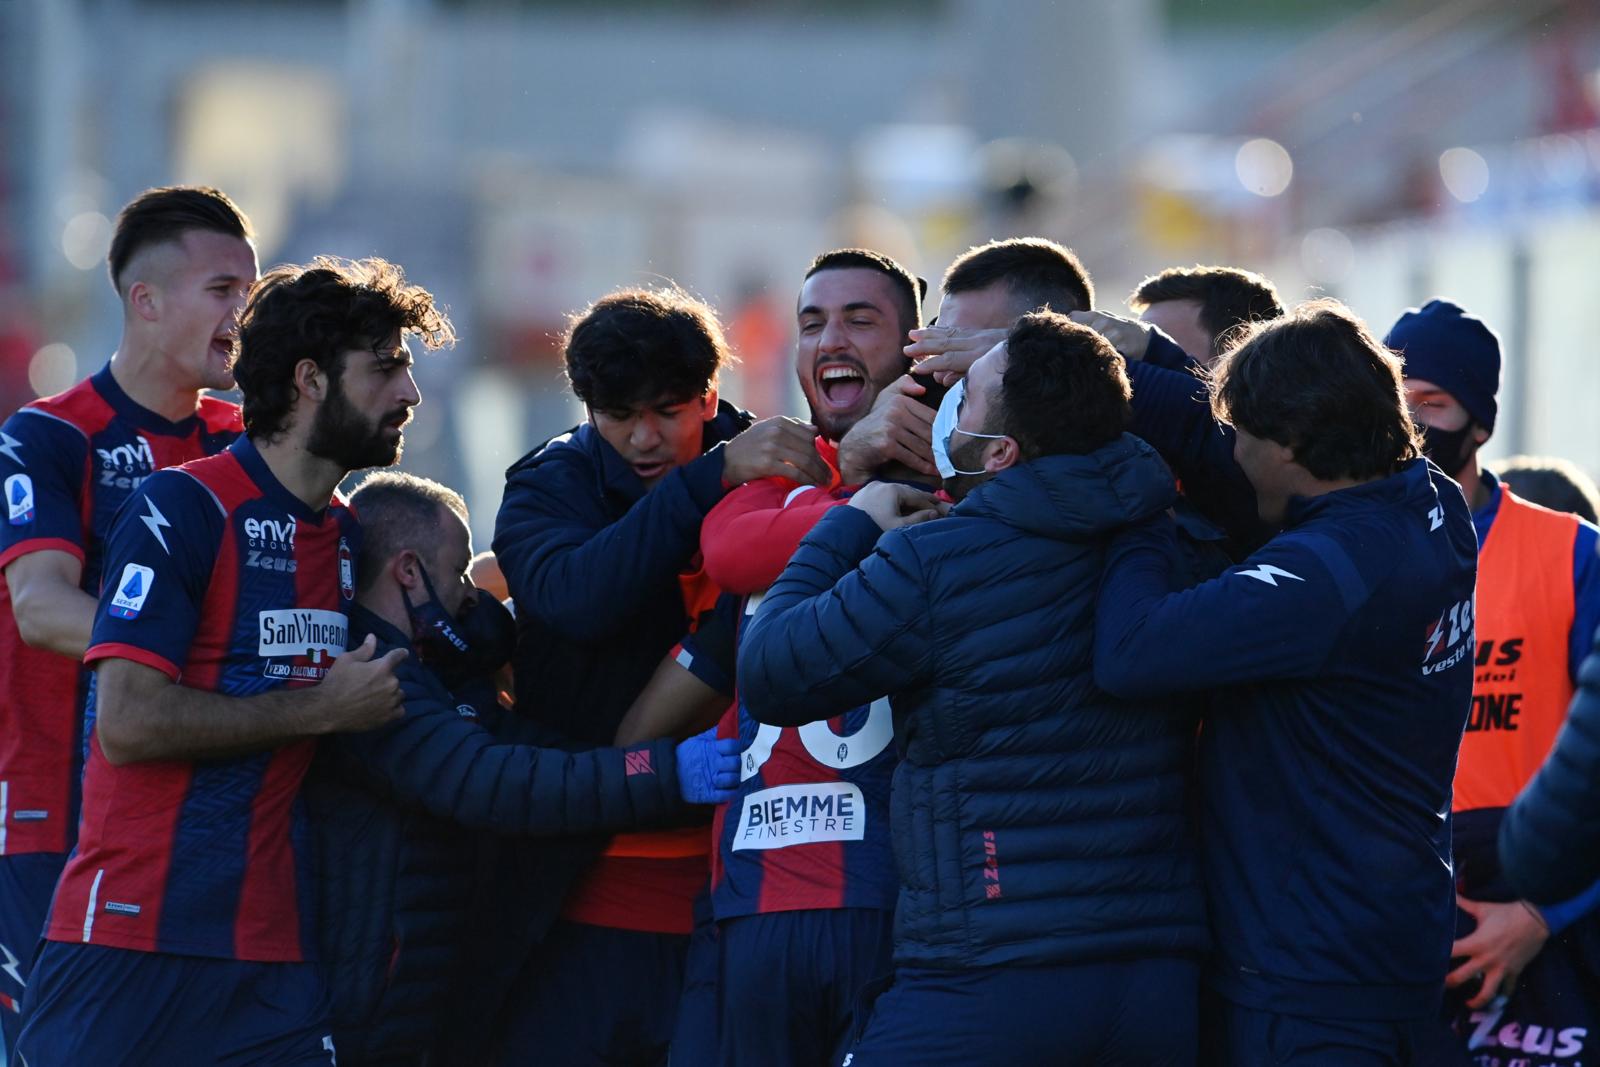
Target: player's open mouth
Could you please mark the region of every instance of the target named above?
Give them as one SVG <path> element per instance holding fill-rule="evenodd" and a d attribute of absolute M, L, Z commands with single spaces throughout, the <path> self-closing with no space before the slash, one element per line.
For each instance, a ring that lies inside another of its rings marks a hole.
<path fill-rule="evenodd" d="M 852 363 L 831 362 L 818 365 L 816 375 L 818 396 L 826 407 L 834 411 L 841 412 L 852 410 L 857 406 L 866 391 L 867 379 L 862 369 Z"/>
<path fill-rule="evenodd" d="M 635 462 L 630 465 L 641 480 L 649 480 L 659 476 L 669 470 L 669 465 L 665 460 L 647 463 Z"/>

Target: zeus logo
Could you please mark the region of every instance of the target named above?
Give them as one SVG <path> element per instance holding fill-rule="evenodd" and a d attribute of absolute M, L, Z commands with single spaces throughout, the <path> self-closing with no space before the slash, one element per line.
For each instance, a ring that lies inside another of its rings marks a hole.
<path fill-rule="evenodd" d="M 1473 601 L 1469 599 L 1450 605 L 1426 630 L 1422 672 L 1425 676 L 1442 672 L 1464 661 L 1476 649 L 1473 633 L 1475 609 Z M 1433 657 L 1446 652 L 1443 659 L 1433 662 Z"/>
<path fill-rule="evenodd" d="M 1263 564 L 1255 568 L 1236 572 L 1240 575 L 1251 577 L 1274 587 L 1278 586 L 1277 578 L 1281 577 L 1298 581 L 1304 581 L 1304 579 L 1287 571 L 1270 564 Z"/>
<path fill-rule="evenodd" d="M 22 447 L 22 443 L 0 430 L 0 454 L 5 456 L 19 466 L 25 466 L 17 451 Z"/>
<path fill-rule="evenodd" d="M 147 527 L 166 553 L 170 556 L 170 550 L 164 538 L 162 530 L 171 528 L 171 524 L 158 508 L 152 498 L 145 498 L 146 512 L 140 519 Z"/>

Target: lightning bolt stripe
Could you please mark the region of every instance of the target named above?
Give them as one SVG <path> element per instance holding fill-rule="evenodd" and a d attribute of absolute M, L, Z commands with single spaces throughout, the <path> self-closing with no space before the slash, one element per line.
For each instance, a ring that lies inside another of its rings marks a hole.
<path fill-rule="evenodd" d="M 0 455 L 4 455 L 20 467 L 26 467 L 17 450 L 22 447 L 22 442 L 0 430 Z"/>
<path fill-rule="evenodd" d="M 20 972 L 19 966 L 20 962 L 8 946 L 0 943 L 0 953 L 4 954 L 6 961 L 4 965 L 0 967 L 0 971 L 15 980 L 19 987 L 26 987 L 26 981 Z"/>
<path fill-rule="evenodd" d="M 166 553 L 170 556 L 170 549 L 165 540 L 162 529 L 170 529 L 171 525 L 164 515 L 160 512 L 153 499 L 147 496 L 145 500 L 146 508 L 146 514 L 140 517 L 142 521 L 147 527 Z"/>
<path fill-rule="evenodd" d="M 1301 577 L 1270 564 L 1262 564 L 1255 568 L 1237 571 L 1239 575 L 1253 578 L 1275 587 L 1279 586 L 1276 577 L 1281 577 L 1298 581 L 1305 581 Z"/>

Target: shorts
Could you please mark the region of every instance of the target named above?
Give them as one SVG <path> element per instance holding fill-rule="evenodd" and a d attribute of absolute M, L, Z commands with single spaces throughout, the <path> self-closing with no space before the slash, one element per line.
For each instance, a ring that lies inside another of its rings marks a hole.
<path fill-rule="evenodd" d="M 510 991 L 503 1010 L 498 1065 L 524 1065 L 654 1067 L 665 1064 L 677 1021 L 690 935 L 634 931 L 562 920 L 556 923 Z"/>
<path fill-rule="evenodd" d="M 835 909 L 768 913 L 732 918 L 721 923 L 721 1064 L 727 1067 L 761 1064 L 765 1067 L 819 1067 L 836 1063 L 850 1035 L 855 1008 L 862 990 L 891 971 L 893 913 L 876 909 Z"/>
<path fill-rule="evenodd" d="M 873 1003 L 859 1039 L 839 1062 L 842 1067 L 969 1067 L 973 1064 L 1048 1064 L 1066 1067 L 1190 1067 L 1196 1062 L 1199 968 L 1195 961 L 1177 956 L 1074 965 L 980 968 L 950 971 L 904 967 L 897 969 L 891 986 Z"/>
<path fill-rule="evenodd" d="M 266 963 L 141 952 L 103 946 L 46 941 L 38 953 L 24 1005 L 24 1025 L 17 1043 L 16 1063 L 48 1067 L 73 1063 L 109 1067 L 157 1064 L 260 1065 L 329 1066 L 336 1063 L 325 986 L 316 965 L 308 963 Z"/>
<path fill-rule="evenodd" d="M 67 858 L 66 853 L 27 853 L 0 857 L 0 1038 L 4 1044 L 3 1062 L 12 1053 L 20 1028 L 21 1008 L 34 957 L 39 945 L 56 883 Z"/>

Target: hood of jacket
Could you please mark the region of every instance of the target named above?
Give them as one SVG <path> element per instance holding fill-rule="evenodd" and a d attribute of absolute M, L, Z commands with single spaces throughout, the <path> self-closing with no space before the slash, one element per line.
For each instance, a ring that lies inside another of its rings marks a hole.
<path fill-rule="evenodd" d="M 1171 507 L 1177 496 L 1173 474 L 1152 447 L 1138 437 L 1125 433 L 1114 441 L 1088 454 L 1046 456 L 1006 469 L 973 490 L 956 508 L 954 514 L 995 519 L 1036 535 L 1067 541 L 1090 541 Z"/>

